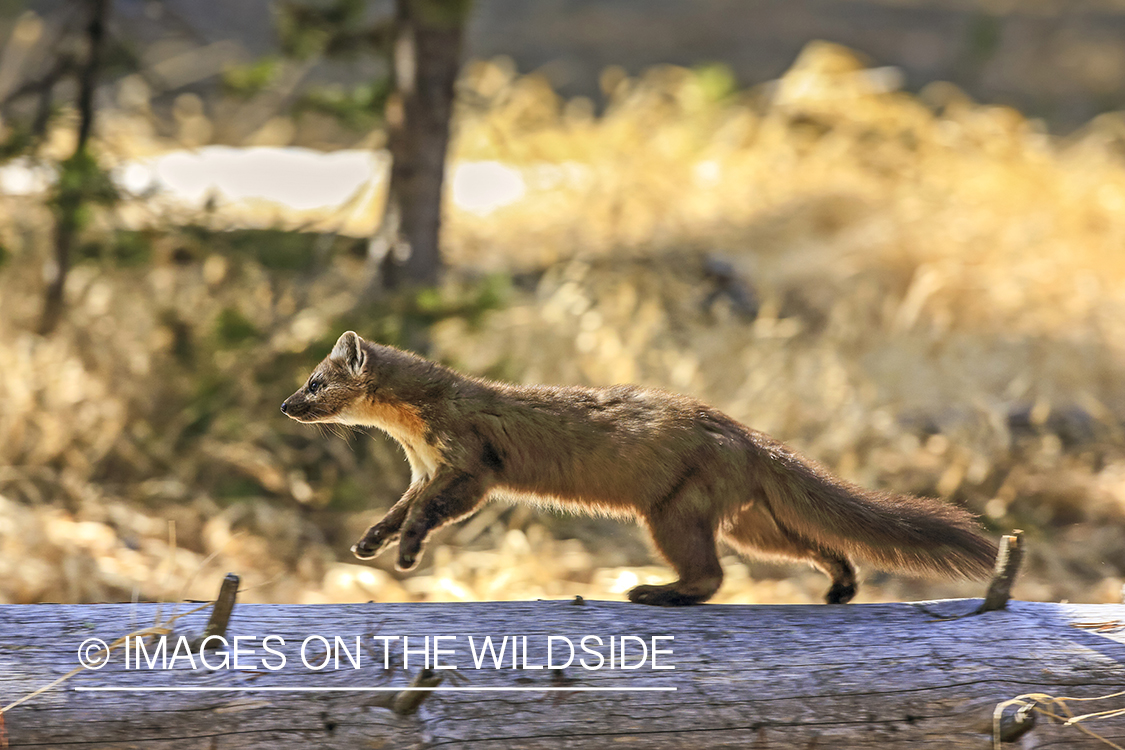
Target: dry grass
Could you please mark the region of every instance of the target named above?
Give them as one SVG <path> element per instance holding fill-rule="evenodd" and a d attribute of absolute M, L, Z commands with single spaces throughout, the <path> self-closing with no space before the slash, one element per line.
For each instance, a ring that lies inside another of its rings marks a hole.
<path fill-rule="evenodd" d="M 1120 541 L 1125 514 L 1125 387 L 1121 343 L 1125 338 L 1125 173 L 1114 119 L 1103 118 L 1066 143 L 1052 140 L 1013 110 L 974 105 L 946 87 L 932 85 L 920 98 L 893 91 L 844 50 L 820 44 L 807 50 L 781 82 L 758 92 L 732 94 L 717 71 L 654 70 L 637 81 L 606 71 L 612 104 L 602 117 L 583 101 L 562 102 L 536 77 L 514 78 L 501 63 L 475 64 L 465 76 L 455 147 L 457 159 L 499 161 L 519 170 L 529 190 L 522 200 L 483 216 L 450 210 L 444 240 L 453 269 L 445 297 L 462 299 L 487 272 L 512 275 L 505 306 L 479 320 L 453 316 L 433 328 L 435 355 L 471 371 L 531 382 L 644 382 L 698 395 L 753 426 L 774 433 L 863 485 L 942 495 L 984 514 L 995 529 L 1028 528 L 1032 552 L 1018 597 L 1117 600 L 1125 573 Z M 207 555 L 216 555 L 188 595 L 209 597 L 222 571 L 240 572 L 254 600 L 288 601 L 517 598 L 572 596 L 619 598 L 630 584 L 668 575 L 648 560 L 635 530 L 605 522 L 583 523 L 497 507 L 444 536 L 420 574 L 403 579 L 386 568 L 355 565 L 345 555 L 352 538 L 405 486 L 404 461 L 381 440 L 339 440 L 286 422 L 275 410 L 343 323 L 393 331 L 394 317 L 357 318 L 349 311 L 363 274 L 360 261 L 340 251 L 317 272 L 276 272 L 167 226 L 154 233 L 151 268 L 80 267 L 69 290 L 74 322 L 48 342 L 27 332 L 38 302 L 34 259 L 45 251 L 43 210 L 22 205 L 0 229 L 5 246 L 23 249 L 0 277 L 1 461 L 0 594 L 9 601 L 83 600 L 176 593 Z M 825 583 L 817 573 L 729 558 L 724 601 L 816 601 Z M 714 282 L 703 272 L 706 258 L 724 258 L 761 299 L 760 316 L 749 323 L 725 299 L 702 309 Z M 876 576 L 861 596 L 870 599 L 971 594 L 979 589 Z M 346 230 L 365 231 L 378 206 L 351 215 Z M 176 519 L 180 549 L 168 555 L 165 518 Z M 253 332 L 231 341 L 231 309 Z"/>

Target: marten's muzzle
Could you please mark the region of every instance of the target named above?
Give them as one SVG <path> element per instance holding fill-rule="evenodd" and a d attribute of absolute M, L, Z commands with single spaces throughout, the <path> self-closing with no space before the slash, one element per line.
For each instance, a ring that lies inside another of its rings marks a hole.
<path fill-rule="evenodd" d="M 301 393 L 297 392 L 284 401 L 281 405 L 281 409 L 282 413 L 291 418 L 301 422 L 315 421 L 311 417 L 311 405 L 303 398 Z"/>

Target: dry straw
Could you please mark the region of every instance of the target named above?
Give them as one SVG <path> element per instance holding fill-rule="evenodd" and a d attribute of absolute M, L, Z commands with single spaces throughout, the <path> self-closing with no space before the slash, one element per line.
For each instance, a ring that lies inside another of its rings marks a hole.
<path fill-rule="evenodd" d="M 1042 693 L 1028 693 L 1003 702 L 996 706 L 993 717 L 993 745 L 995 750 L 1001 750 L 1001 719 L 1004 709 L 1013 706 L 1018 706 L 1022 709 L 1032 710 L 1056 721 L 1062 722 L 1063 727 L 1074 726 L 1087 735 L 1116 750 L 1125 750 L 1119 745 L 1094 732 L 1081 723 L 1092 720 L 1105 720 L 1125 715 L 1125 708 L 1096 712 L 1075 716 L 1068 705 L 1069 702 L 1101 701 L 1125 696 L 1125 691 L 1100 696 L 1084 698 L 1053 696 Z M 1046 707 L 1057 707 L 1064 715 L 1060 715 Z"/>
<path fill-rule="evenodd" d="M 525 186 L 520 199 L 481 214 L 450 207 L 442 236 L 451 272 L 442 299 L 470 296 L 487 272 L 505 272 L 514 282 L 502 308 L 481 318 L 446 320 L 432 331 L 435 356 L 470 371 L 527 382 L 584 383 L 642 382 L 696 395 L 756 428 L 771 432 L 863 485 L 946 496 L 1006 527 L 1044 536 L 1018 593 L 1023 598 L 1116 600 L 1125 572 L 1100 564 L 1117 558 L 1125 505 L 1125 383 L 1121 343 L 1125 338 L 1125 178 L 1117 126 L 1106 118 L 1063 141 L 1009 108 L 977 105 L 945 85 L 915 96 L 896 90 L 845 49 L 811 45 L 781 80 L 753 92 L 734 92 L 720 72 L 661 67 L 636 78 L 606 71 L 606 112 L 558 97 L 540 77 L 516 75 L 503 61 L 472 64 L 461 83 L 453 163 L 496 162 Z M 138 202 L 102 218 L 92 234 L 143 219 L 151 229 L 153 263 L 133 269 L 81 264 L 69 284 L 70 323 L 47 341 L 28 333 L 40 309 L 40 262 L 49 249 L 51 217 L 35 200 L 3 198 L 0 239 L 14 254 L 0 276 L 0 389 L 6 407 L 0 411 L 0 596 L 11 601 L 159 598 L 220 549 L 214 567 L 245 572 L 246 588 L 273 602 L 560 596 L 619 597 L 627 575 L 660 577 L 628 530 L 525 512 L 502 512 L 451 543 L 458 552 L 408 580 L 346 560 L 346 547 L 409 481 L 403 460 L 393 445 L 326 438 L 283 420 L 276 407 L 308 371 L 301 353 L 336 334 L 366 281 L 363 260 L 338 253 L 320 274 L 277 274 L 248 257 L 224 253 L 176 226 L 189 221 L 217 227 L 285 221 L 364 235 L 380 214 L 379 200 L 321 217 L 222 207 L 205 216 Z M 722 596 L 741 601 L 816 601 L 821 581 L 801 570 L 757 566 L 753 573 L 732 559 Z M 752 322 L 725 296 L 706 306 L 715 284 L 705 269 L 714 258 L 727 263 L 761 303 Z M 971 591 L 894 580 L 866 592 L 883 599 L 953 596 Z M 219 340 L 232 321 L 248 336 L 236 346 Z M 164 535 L 167 517 L 176 517 L 178 545 L 169 553 Z M 395 324 L 392 317 L 355 322 L 367 332 Z M 151 572 L 169 554 L 165 583 Z"/>

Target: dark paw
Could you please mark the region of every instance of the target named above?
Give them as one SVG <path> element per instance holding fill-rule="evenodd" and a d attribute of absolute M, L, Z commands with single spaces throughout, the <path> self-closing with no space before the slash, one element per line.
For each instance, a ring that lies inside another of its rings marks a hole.
<path fill-rule="evenodd" d="M 408 554 L 400 551 L 400 553 L 396 561 L 395 568 L 400 571 L 408 571 L 415 567 L 417 563 L 417 553 L 412 553 Z"/>
<path fill-rule="evenodd" d="M 377 556 L 393 539 L 395 535 L 387 535 L 378 530 L 378 527 L 372 527 L 359 542 L 352 546 L 351 550 L 355 557 L 365 560 L 371 559 Z"/>
<path fill-rule="evenodd" d="M 425 527 L 416 524 L 405 527 L 399 539 L 399 554 L 396 563 L 396 568 L 401 571 L 406 571 L 415 567 L 421 555 L 423 544 L 427 534 Z"/>
<path fill-rule="evenodd" d="M 396 568 L 400 571 L 407 571 L 415 567 L 421 552 L 421 541 L 414 536 L 404 535 L 399 542 L 399 553 L 396 562 Z"/>
<path fill-rule="evenodd" d="M 825 601 L 829 604 L 845 604 L 854 598 L 857 592 L 857 588 L 855 584 L 844 584 L 834 583 L 826 594 Z"/>
<path fill-rule="evenodd" d="M 376 548 L 371 548 L 364 545 L 363 542 L 359 542 L 351 547 L 351 551 L 356 558 L 363 560 L 367 560 L 375 558 L 380 550 Z"/>
<path fill-rule="evenodd" d="M 629 600 L 636 603 L 659 606 L 685 606 L 698 603 L 703 600 L 703 597 L 688 595 L 682 593 L 668 586 L 648 585 L 641 585 L 631 589 L 628 593 Z"/>

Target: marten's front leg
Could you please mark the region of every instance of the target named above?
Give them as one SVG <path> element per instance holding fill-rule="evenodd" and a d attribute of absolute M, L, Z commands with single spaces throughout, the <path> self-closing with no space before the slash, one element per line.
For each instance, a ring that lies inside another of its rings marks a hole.
<path fill-rule="evenodd" d="M 351 549 L 355 556 L 360 559 L 371 559 L 375 557 L 389 544 L 398 538 L 400 529 L 406 518 L 412 501 L 417 497 L 418 493 L 425 485 L 417 484 L 408 489 L 400 499 L 379 522 L 369 528 L 361 539 Z"/>
<path fill-rule="evenodd" d="M 481 476 L 457 469 L 447 468 L 439 471 L 432 481 L 419 492 L 417 498 L 412 501 L 403 524 L 399 542 L 399 555 L 395 566 L 400 570 L 409 570 L 415 565 L 425 539 L 431 531 L 468 515 L 487 497 L 487 483 Z"/>

